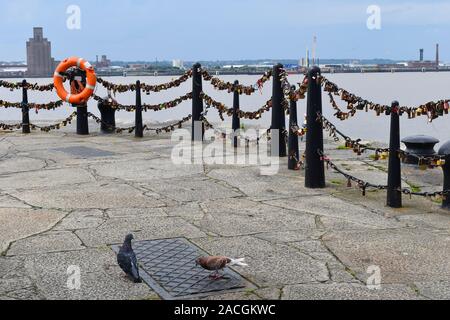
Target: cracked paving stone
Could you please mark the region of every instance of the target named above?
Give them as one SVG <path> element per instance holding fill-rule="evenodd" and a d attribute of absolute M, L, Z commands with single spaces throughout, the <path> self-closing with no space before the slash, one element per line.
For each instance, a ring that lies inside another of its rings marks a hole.
<path fill-rule="evenodd" d="M 30 208 L 32 207 L 28 205 L 19 200 L 15 199 L 12 197 L 8 195 L 4 195 L 0 194 L 0 208 Z"/>
<path fill-rule="evenodd" d="M 450 237 L 426 230 L 414 229 L 401 229 L 371 230 L 338 231 L 329 232 L 322 238 L 325 244 L 343 263 L 357 274 L 359 279 L 366 280 L 368 276 L 366 272 L 369 266 L 380 266 L 383 283 L 406 283 L 437 280 L 444 280 L 450 278 L 450 261 L 447 256 L 450 249 Z"/>
<path fill-rule="evenodd" d="M 315 259 L 323 262 L 327 265 L 330 275 L 331 281 L 338 282 L 359 282 L 346 269 L 346 267 L 340 262 L 337 259 L 322 243 L 320 240 L 307 240 L 291 243 L 290 244 L 299 250 L 303 253 Z"/>
<path fill-rule="evenodd" d="M 200 201 L 208 199 L 216 199 L 231 198 L 241 196 L 243 195 L 230 188 L 221 185 L 205 178 L 198 178 L 186 177 L 184 178 L 167 180 L 165 181 L 154 182 L 148 186 L 152 191 L 156 192 L 176 201 Z"/>
<path fill-rule="evenodd" d="M 53 169 L 49 170 L 44 170 L 29 172 L 11 174 L 0 176 L 0 184 L 3 190 L 21 189 L 46 188 L 56 187 L 60 186 L 84 183 L 93 182 L 94 178 L 85 170 L 81 169 Z"/>
<path fill-rule="evenodd" d="M 430 299 L 437 300 L 450 300 L 450 281 L 431 281 L 429 282 L 418 282 L 414 283 L 419 292 L 419 294 Z"/>
<path fill-rule="evenodd" d="M 170 158 L 156 158 L 156 159 L 119 162 L 91 166 L 100 176 L 117 178 L 130 181 L 142 182 L 147 181 L 152 182 L 156 176 L 160 180 L 167 179 L 180 178 L 184 176 L 190 176 L 203 173 L 203 165 L 174 165 Z"/>
<path fill-rule="evenodd" d="M 198 221 L 194 221 L 193 223 L 202 229 L 211 231 L 222 236 L 233 236 L 246 235 L 281 230 L 300 230 L 297 232 L 301 233 L 300 229 L 307 229 L 314 228 L 315 224 L 314 216 L 308 215 L 292 214 L 279 210 L 276 212 L 267 212 L 263 214 L 248 215 L 232 214 L 226 212 L 220 213 L 210 213 L 204 216 L 204 218 Z"/>
<path fill-rule="evenodd" d="M 445 230 L 450 231 L 450 214 L 415 214 L 417 215 L 412 215 L 398 216 L 397 218 L 401 221 L 411 226 L 423 228 L 437 229 L 441 229 Z"/>
<path fill-rule="evenodd" d="M 48 230 L 64 217 L 64 213 L 56 210 L 47 210 L 11 208 L 0 208 L 0 252 L 4 252 L 9 246 L 11 242 L 37 234 Z"/>
<path fill-rule="evenodd" d="M 82 250 L 85 248 L 82 244 L 78 237 L 71 232 L 67 231 L 53 231 L 29 237 L 15 242 L 8 251 L 8 256 L 21 255 L 27 255 L 39 253 L 57 252 L 61 251 Z"/>
<path fill-rule="evenodd" d="M 121 208 L 153 207 L 164 205 L 164 203 L 153 197 L 148 197 L 138 190 L 125 184 L 116 183 L 98 184 L 91 184 L 72 186 L 68 186 L 57 188 L 49 188 L 41 190 L 26 191 L 11 193 L 15 196 L 35 206 L 50 208 L 75 209 L 98 209 Z"/>
<path fill-rule="evenodd" d="M 324 231 L 315 230 L 315 229 L 310 230 L 306 229 L 299 230 L 285 231 L 280 231 L 268 232 L 255 235 L 254 236 L 260 239 L 275 243 L 286 243 L 297 242 L 305 240 L 318 240 L 324 233 Z"/>
<path fill-rule="evenodd" d="M 10 174 L 15 173 L 28 171 L 32 171 L 42 169 L 45 167 L 45 161 L 41 160 L 23 157 L 14 157 L 7 159 L 3 159 L 0 162 L 0 175 Z"/>
<path fill-rule="evenodd" d="M 108 244 L 121 244 L 127 234 L 132 233 L 136 240 L 148 240 L 168 238 L 178 237 L 195 238 L 204 237 L 207 235 L 196 227 L 188 223 L 184 219 L 173 217 L 147 217 L 119 218 L 110 219 L 99 227 L 97 228 L 79 230 L 75 232 L 82 240 L 84 244 L 90 247 L 96 247 Z"/>
<path fill-rule="evenodd" d="M 225 255 L 234 258 L 246 258 L 246 262 L 250 266 L 245 268 L 237 267 L 236 270 L 248 279 L 260 286 L 269 286 L 299 283 L 319 282 L 329 280 L 328 273 L 325 263 L 313 259 L 286 245 L 280 244 L 272 244 L 266 241 L 252 237 L 245 236 L 243 237 L 204 239 L 193 239 L 195 243 L 212 255 Z"/>
<path fill-rule="evenodd" d="M 403 223 L 400 223 L 393 219 L 384 217 L 365 208 L 330 196 L 316 196 L 312 197 L 305 197 L 300 200 L 295 198 L 267 201 L 266 203 L 289 209 L 307 212 L 320 216 L 326 228 L 334 229 L 338 225 L 345 229 L 347 224 L 347 228 L 355 229 L 367 228 L 372 229 L 398 228 L 407 226 Z"/>
<path fill-rule="evenodd" d="M 60 231 L 69 230 L 76 230 L 90 228 L 95 228 L 104 223 L 105 219 L 101 210 L 94 209 L 92 210 L 78 210 L 74 211 L 69 214 L 56 225 L 52 230 Z"/>
<path fill-rule="evenodd" d="M 297 177 L 292 177 L 288 178 L 283 176 L 276 175 L 270 176 L 262 176 L 259 168 L 249 168 L 241 169 L 237 167 L 230 167 L 232 168 L 220 169 L 215 169 L 208 173 L 209 177 L 226 182 L 229 185 L 239 189 L 246 195 L 255 199 L 256 200 L 268 200 L 283 197 L 292 197 L 322 194 L 324 192 L 299 187 L 300 184 Z"/>
<path fill-rule="evenodd" d="M 382 285 L 381 290 L 371 290 L 365 285 L 353 283 L 332 283 L 328 284 L 303 284 L 284 287 L 283 300 L 381 300 L 422 300 L 411 288 L 406 285 Z"/>
<path fill-rule="evenodd" d="M 40 254 L 24 256 L 26 260 L 27 272 L 33 280 L 40 293 L 45 299 L 54 300 L 77 300 L 81 299 L 86 300 L 102 300 L 139 299 L 153 294 L 152 290 L 145 284 L 134 284 L 126 278 L 116 261 L 116 256 L 110 248 L 106 247 L 98 249 L 90 249 L 79 251 Z M 68 288 L 68 270 L 69 266 L 75 266 L 79 267 L 80 273 L 80 290 L 73 290 Z"/>
<path fill-rule="evenodd" d="M 187 219 L 191 221 L 194 220 L 198 220 L 202 219 L 205 214 L 205 213 L 202 209 L 200 204 L 196 202 L 191 202 L 183 204 L 179 204 L 176 206 L 169 206 L 163 209 L 166 213 L 168 216 L 175 217 L 179 217 Z"/>
<path fill-rule="evenodd" d="M 168 216 L 165 212 L 163 208 L 120 208 L 118 209 L 108 209 L 107 211 L 107 215 L 111 218 L 131 218 L 136 217 L 134 218 L 156 217 L 166 217 Z"/>

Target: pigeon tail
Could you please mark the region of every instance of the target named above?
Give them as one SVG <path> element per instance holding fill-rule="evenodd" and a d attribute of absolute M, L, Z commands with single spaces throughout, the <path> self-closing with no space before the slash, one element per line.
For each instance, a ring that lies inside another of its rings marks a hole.
<path fill-rule="evenodd" d="M 235 259 L 231 259 L 230 257 L 231 263 L 230 261 L 229 266 L 237 266 L 246 267 L 249 265 L 244 262 L 245 260 L 245 258 Z"/>

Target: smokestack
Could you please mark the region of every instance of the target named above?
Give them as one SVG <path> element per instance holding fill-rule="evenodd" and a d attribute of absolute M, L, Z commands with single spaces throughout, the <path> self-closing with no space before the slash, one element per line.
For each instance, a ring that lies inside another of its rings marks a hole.
<path fill-rule="evenodd" d="M 309 54 L 309 50 L 307 47 L 306 52 L 306 57 L 305 61 L 306 63 L 306 67 L 309 68 L 310 64 Z"/>
<path fill-rule="evenodd" d="M 316 65 L 316 56 L 317 42 L 317 38 L 314 34 L 313 40 L 312 55 L 312 64 L 315 65 Z"/>
<path fill-rule="evenodd" d="M 436 44 L 436 66 L 439 66 L 439 44 Z"/>
<path fill-rule="evenodd" d="M 423 62 L 424 58 L 424 49 L 420 49 L 420 60 L 418 61 Z"/>

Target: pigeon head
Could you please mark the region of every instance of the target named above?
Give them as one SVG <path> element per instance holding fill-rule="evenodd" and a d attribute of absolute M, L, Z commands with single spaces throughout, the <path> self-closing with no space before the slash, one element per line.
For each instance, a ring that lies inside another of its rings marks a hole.
<path fill-rule="evenodd" d="M 132 242 L 130 241 L 134 240 L 134 236 L 132 234 L 128 234 L 125 238 L 126 243 L 127 242 Z"/>
<path fill-rule="evenodd" d="M 128 234 L 125 238 L 124 242 L 124 246 L 127 246 L 125 247 L 130 248 L 131 246 L 131 242 L 134 238 L 135 237 L 131 234 Z"/>
<path fill-rule="evenodd" d="M 200 257 L 198 258 L 197 258 L 195 262 L 196 266 L 201 266 L 205 264 L 206 260 L 206 258 L 204 257 Z"/>

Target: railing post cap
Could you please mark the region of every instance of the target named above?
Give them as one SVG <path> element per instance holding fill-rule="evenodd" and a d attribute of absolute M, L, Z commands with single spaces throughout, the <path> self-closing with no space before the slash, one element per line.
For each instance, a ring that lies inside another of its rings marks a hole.
<path fill-rule="evenodd" d="M 316 75 L 321 73 L 321 69 L 317 66 L 315 66 L 311 68 L 308 72 L 309 75 L 312 76 L 316 76 Z"/>
<path fill-rule="evenodd" d="M 442 156 L 446 156 L 450 155 L 450 141 L 447 141 L 447 142 L 443 144 L 439 150 L 438 154 Z"/>

